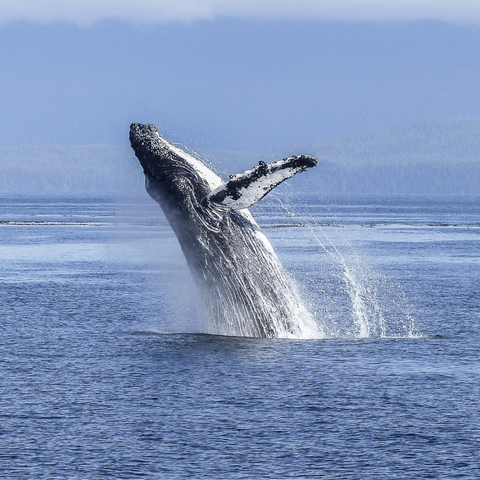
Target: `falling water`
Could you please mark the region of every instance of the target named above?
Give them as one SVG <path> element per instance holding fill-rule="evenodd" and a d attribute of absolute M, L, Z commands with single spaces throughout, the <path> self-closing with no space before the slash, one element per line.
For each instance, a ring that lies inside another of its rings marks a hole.
<path fill-rule="evenodd" d="M 356 337 L 363 338 L 371 336 L 378 327 L 380 336 L 386 336 L 386 327 L 385 320 L 374 294 L 370 286 L 347 262 L 345 258 L 326 234 L 324 235 L 331 248 L 326 247 L 311 228 L 312 235 L 324 251 L 328 254 L 343 273 L 343 279 L 348 296 L 351 304 L 352 314 L 357 331 Z"/>
<path fill-rule="evenodd" d="M 368 257 L 362 256 L 347 242 L 347 247 L 341 250 L 327 234 L 325 227 L 302 222 L 321 249 L 330 259 L 328 270 L 323 273 L 325 284 L 319 284 L 318 272 L 315 272 L 315 284 L 309 287 L 309 307 L 316 319 L 318 332 L 325 337 L 354 337 L 358 338 L 377 337 L 411 337 L 418 336 L 413 319 L 409 313 L 408 304 L 400 286 L 368 267 Z M 289 217 L 298 217 L 291 207 L 282 201 L 278 196 L 274 197 Z M 319 228 L 322 238 L 314 231 Z M 331 288 L 326 288 L 327 283 Z M 344 295 L 339 294 L 343 290 Z M 331 296 L 334 291 L 335 297 Z"/>

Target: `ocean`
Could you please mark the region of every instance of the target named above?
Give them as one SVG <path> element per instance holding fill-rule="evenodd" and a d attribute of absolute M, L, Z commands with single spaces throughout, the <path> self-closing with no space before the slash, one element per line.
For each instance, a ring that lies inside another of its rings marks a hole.
<path fill-rule="evenodd" d="M 0 205 L 0 478 L 13 479 L 409 479 L 479 479 L 480 473 L 480 196 L 348 196 L 294 195 L 287 190 L 281 195 L 272 194 L 251 210 L 301 293 L 319 332 L 308 339 L 263 339 L 213 335 L 174 235 L 157 204 L 145 196 L 136 198 L 77 196 L 41 197 L 3 196 Z"/>

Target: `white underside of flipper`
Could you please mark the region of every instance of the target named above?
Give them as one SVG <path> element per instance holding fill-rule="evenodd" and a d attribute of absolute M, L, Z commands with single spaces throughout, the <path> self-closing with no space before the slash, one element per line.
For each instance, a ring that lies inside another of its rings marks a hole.
<path fill-rule="evenodd" d="M 317 165 L 317 161 L 312 157 L 305 155 L 301 155 L 292 157 L 268 164 L 260 161 L 260 165 L 246 171 L 242 174 L 231 175 L 230 180 L 214 189 L 206 198 L 207 201 L 238 210 L 244 209 L 248 208 L 260 200 L 274 188 L 282 182 L 300 172 L 304 171 L 308 168 Z"/>

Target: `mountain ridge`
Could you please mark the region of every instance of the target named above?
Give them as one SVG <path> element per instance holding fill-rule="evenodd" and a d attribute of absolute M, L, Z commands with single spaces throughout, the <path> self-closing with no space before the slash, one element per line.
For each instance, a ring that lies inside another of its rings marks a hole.
<path fill-rule="evenodd" d="M 221 150 L 200 153 L 199 157 L 225 178 L 232 173 L 241 173 L 261 161 L 271 162 L 295 154 L 305 153 L 319 158 L 320 165 L 311 171 L 306 178 L 302 175 L 287 182 L 314 191 L 325 191 L 331 193 L 480 193 L 480 118 L 458 117 L 450 119 L 423 123 L 360 134 L 353 137 L 335 139 L 302 145 L 287 146 L 251 151 L 227 151 Z M 0 147 L 0 193 L 90 193 L 123 194 L 143 191 L 143 178 L 142 171 L 129 146 L 109 145 L 42 145 Z"/>

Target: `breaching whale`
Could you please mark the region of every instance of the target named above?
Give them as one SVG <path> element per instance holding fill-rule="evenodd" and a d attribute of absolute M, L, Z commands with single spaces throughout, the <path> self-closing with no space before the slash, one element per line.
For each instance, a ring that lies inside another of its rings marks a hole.
<path fill-rule="evenodd" d="M 308 314 L 297 294 L 295 288 L 266 237 L 261 231 L 248 209 L 276 186 L 296 174 L 316 165 L 318 160 L 308 155 L 293 156 L 270 164 L 263 162 L 242 174 L 231 175 L 226 183 L 202 162 L 164 139 L 154 125 L 133 123 L 130 128 L 130 143 L 144 171 L 146 190 L 151 197 L 159 203 L 177 238 L 209 315 L 213 334 L 259 337 L 303 337 L 308 326 Z"/>

